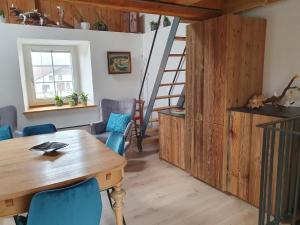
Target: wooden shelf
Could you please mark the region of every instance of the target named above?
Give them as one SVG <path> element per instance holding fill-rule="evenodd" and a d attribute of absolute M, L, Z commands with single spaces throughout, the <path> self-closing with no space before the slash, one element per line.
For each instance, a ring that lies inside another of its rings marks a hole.
<path fill-rule="evenodd" d="M 90 104 L 86 106 L 85 106 L 81 104 L 74 106 L 65 105 L 60 107 L 56 106 L 49 106 L 33 107 L 28 109 L 23 112 L 25 114 L 37 113 L 44 112 L 54 111 L 69 110 L 81 109 L 94 108 L 98 105 Z"/>

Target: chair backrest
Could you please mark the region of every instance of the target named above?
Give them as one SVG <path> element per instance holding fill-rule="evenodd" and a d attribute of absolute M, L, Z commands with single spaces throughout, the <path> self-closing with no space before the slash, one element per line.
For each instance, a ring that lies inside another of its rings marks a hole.
<path fill-rule="evenodd" d="M 0 141 L 1 141 L 13 138 L 12 132 L 10 126 L 1 126 L 0 129 Z"/>
<path fill-rule="evenodd" d="M 0 109 L 0 126 L 10 126 L 10 127 L 13 133 L 17 128 L 17 111 L 15 106 L 6 106 L 1 108 Z"/>
<path fill-rule="evenodd" d="M 111 133 L 106 143 L 106 146 L 113 150 L 115 152 L 122 156 L 124 152 L 125 148 L 125 139 L 123 134 L 117 133 Z"/>
<path fill-rule="evenodd" d="M 39 193 L 33 196 L 28 215 L 27 225 L 96 225 L 100 224 L 102 209 L 102 204 L 98 181 L 94 178 L 72 186 L 65 188 L 47 191 Z"/>
<path fill-rule="evenodd" d="M 44 124 L 42 125 L 38 125 L 25 127 L 23 130 L 23 136 L 30 136 L 44 134 L 53 133 L 57 131 L 55 125 L 51 124 Z"/>
<path fill-rule="evenodd" d="M 101 102 L 102 116 L 102 120 L 106 125 L 111 113 L 124 114 L 130 114 L 132 119 L 134 118 L 136 107 L 136 101 L 135 99 L 115 100 L 107 99 L 103 99 Z"/>

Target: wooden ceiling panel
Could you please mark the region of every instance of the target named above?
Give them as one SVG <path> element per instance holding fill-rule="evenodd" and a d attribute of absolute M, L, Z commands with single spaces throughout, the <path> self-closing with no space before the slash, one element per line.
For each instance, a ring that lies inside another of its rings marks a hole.
<path fill-rule="evenodd" d="M 165 15 L 174 16 L 178 16 L 184 19 L 197 20 L 202 20 L 214 17 L 220 15 L 220 10 L 210 9 L 203 9 L 199 7 L 193 7 L 185 5 L 179 5 L 180 0 L 173 0 L 172 3 L 153 1 L 131 0 L 125 0 L 127 1 L 121 0 L 63 0 L 61 1 L 72 3 L 78 3 L 90 5 L 99 7 L 108 8 L 112 8 L 121 10 L 125 11 L 140 12 Z M 185 2 L 194 3 L 194 0 L 181 0 Z M 178 4 L 174 4 L 174 1 L 178 1 Z"/>

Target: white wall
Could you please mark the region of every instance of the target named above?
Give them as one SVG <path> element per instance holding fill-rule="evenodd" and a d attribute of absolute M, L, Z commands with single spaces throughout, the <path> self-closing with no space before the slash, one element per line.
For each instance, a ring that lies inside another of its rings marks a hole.
<path fill-rule="evenodd" d="M 17 38 L 51 39 L 56 40 L 81 40 L 90 41 L 93 79 L 93 85 L 95 102 L 99 102 L 103 98 L 112 98 L 116 99 L 125 98 L 136 98 L 138 94 L 143 66 L 142 59 L 142 43 L 140 34 L 135 34 L 111 32 L 88 31 L 69 29 L 63 29 L 44 27 L 29 26 L 8 24 L 0 24 L 0 82 L 0 107 L 11 104 L 16 106 L 18 110 L 18 117 L 19 129 L 30 124 L 36 124 L 48 122 L 52 122 L 58 127 L 62 127 L 80 125 L 99 120 L 99 109 L 95 108 L 66 111 L 38 113 L 26 116 L 23 114 L 24 108 L 17 48 Z M 132 55 L 132 74 L 118 75 L 108 75 L 107 66 L 107 51 L 130 51 Z"/>
<path fill-rule="evenodd" d="M 276 3 L 274 3 L 263 8 L 259 8 L 242 14 L 244 15 L 251 16 L 262 17 L 267 19 L 267 29 L 266 46 L 265 61 L 264 76 L 263 93 L 267 96 L 273 95 L 275 93 L 280 94 L 291 78 L 295 73 L 300 75 L 300 0 L 283 0 Z M 296 83 L 300 85 L 300 78 Z"/>

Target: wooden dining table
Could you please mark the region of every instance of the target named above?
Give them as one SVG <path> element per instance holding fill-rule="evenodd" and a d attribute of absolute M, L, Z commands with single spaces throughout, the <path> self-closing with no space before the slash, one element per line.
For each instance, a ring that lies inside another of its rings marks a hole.
<path fill-rule="evenodd" d="M 93 177 L 97 179 L 101 190 L 113 188 L 112 198 L 115 202 L 114 207 L 117 225 L 123 225 L 123 201 L 125 194 L 121 184 L 124 176 L 124 168 L 126 164 L 126 160 L 108 148 L 89 133 L 83 130 L 71 130 L 69 131 L 63 131 L 50 134 L 40 135 L 28 137 L 17 138 L 0 142 L 0 217 L 14 216 L 28 211 L 32 197 L 36 193 L 47 190 L 65 187 Z M 68 143 L 68 146 L 57 151 L 47 154 L 36 151 L 30 151 L 29 149 L 34 146 L 48 141 Z"/>

